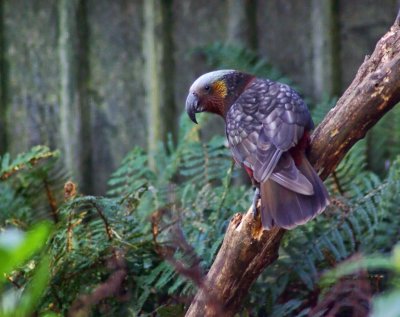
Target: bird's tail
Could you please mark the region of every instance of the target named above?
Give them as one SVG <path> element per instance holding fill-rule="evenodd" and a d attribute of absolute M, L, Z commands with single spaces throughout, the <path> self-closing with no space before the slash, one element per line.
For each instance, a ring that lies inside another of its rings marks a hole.
<path fill-rule="evenodd" d="M 286 188 L 270 179 L 260 184 L 261 204 L 261 218 L 263 226 L 266 230 L 276 226 L 287 229 L 291 229 L 310 220 L 323 211 L 329 202 L 329 195 L 323 183 L 316 172 L 308 161 L 305 156 L 298 168 L 301 172 L 310 182 L 313 186 L 314 191 L 314 195 L 304 195 Z"/>

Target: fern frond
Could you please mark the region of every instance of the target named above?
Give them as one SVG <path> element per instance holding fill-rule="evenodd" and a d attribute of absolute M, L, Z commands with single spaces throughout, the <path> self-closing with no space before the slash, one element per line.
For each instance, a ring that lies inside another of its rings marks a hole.
<path fill-rule="evenodd" d="M 10 206 L 4 206 L 4 216 L 13 218 L 16 225 L 20 221 L 19 225 L 25 226 L 40 219 L 51 218 L 56 222 L 57 220 L 57 209 L 62 199 L 64 182 L 68 179 L 68 175 L 59 157 L 59 151 L 50 151 L 46 146 L 35 146 L 30 151 L 20 154 L 12 161 L 7 153 L 1 160 L 1 166 L 0 187 L 4 188 L 10 195 L 18 195 L 18 201 L 24 203 L 18 207 Z M 35 210 L 34 214 L 29 212 Z"/>
<path fill-rule="evenodd" d="M 326 115 L 335 105 L 337 101 L 337 98 L 331 98 L 327 96 L 324 96 L 321 101 L 317 103 L 312 107 L 311 112 L 313 120 L 316 126 L 323 120 Z"/>
<path fill-rule="evenodd" d="M 3 157 L 0 157 L 0 180 L 5 180 L 7 179 L 19 171 L 30 168 L 35 165 L 39 162 L 45 159 L 52 157 L 59 157 L 59 151 L 50 151 L 49 147 L 43 146 L 35 146 L 29 152 L 19 154 L 15 159 L 11 160 L 9 153 L 4 154 Z"/>
<path fill-rule="evenodd" d="M 392 111 L 384 116 L 367 134 L 368 152 L 368 167 L 380 175 L 386 175 L 391 164 L 400 153 L 400 108 L 398 104 Z"/>

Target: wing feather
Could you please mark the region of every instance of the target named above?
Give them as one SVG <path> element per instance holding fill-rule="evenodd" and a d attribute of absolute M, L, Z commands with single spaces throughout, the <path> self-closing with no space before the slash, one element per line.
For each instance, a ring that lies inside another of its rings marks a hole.
<path fill-rule="evenodd" d="M 228 111 L 226 119 L 226 132 L 232 152 L 236 160 L 252 169 L 254 177 L 257 182 L 263 182 L 270 178 L 289 189 L 307 195 L 312 195 L 312 185 L 307 179 L 296 167 L 293 161 L 288 159 L 289 155 L 282 154 L 295 146 L 303 135 L 305 129 L 313 129 L 313 124 L 307 107 L 298 94 L 287 85 L 257 78 L 240 96 Z"/>
<path fill-rule="evenodd" d="M 288 153 L 284 153 L 281 158 L 273 172 L 270 178 L 274 181 L 285 187 L 297 193 L 305 195 L 313 195 L 314 193 L 313 185 L 311 183 L 297 168 L 292 158 Z"/>

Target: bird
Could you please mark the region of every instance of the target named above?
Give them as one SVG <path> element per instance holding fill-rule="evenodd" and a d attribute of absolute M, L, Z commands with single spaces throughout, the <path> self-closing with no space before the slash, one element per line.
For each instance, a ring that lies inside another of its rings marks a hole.
<path fill-rule="evenodd" d="M 258 216 L 257 205 L 261 199 L 260 209 L 262 226 L 266 231 L 276 227 L 292 229 L 309 221 L 322 212 L 329 203 L 329 195 L 327 189 L 307 158 L 306 151 L 310 142 L 310 133 L 314 126 L 313 120 L 306 104 L 297 92 L 287 84 L 277 82 L 237 70 L 229 69 L 208 72 L 196 79 L 191 86 L 186 100 L 185 109 L 190 119 L 197 124 L 196 114 L 202 112 L 217 114 L 224 119 L 226 136 L 234 161 L 246 170 L 254 187 L 254 195 L 252 203 L 254 217 Z"/>

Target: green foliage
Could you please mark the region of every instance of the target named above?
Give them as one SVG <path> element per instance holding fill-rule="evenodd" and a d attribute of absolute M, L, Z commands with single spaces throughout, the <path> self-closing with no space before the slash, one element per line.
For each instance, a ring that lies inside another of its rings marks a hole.
<path fill-rule="evenodd" d="M 61 186 L 65 181 L 64 177 L 46 187 L 40 187 L 44 176 L 49 178 L 57 161 L 56 157 L 41 160 L 3 181 L 1 186 L 13 194 L 21 199 L 21 203 L 14 203 L 16 210 L 6 210 L 3 226 L 10 225 L 22 228 L 45 216 L 57 224 L 46 249 L 51 265 L 50 283 L 45 295 L 37 309 L 45 313 L 49 307 L 56 313 L 86 316 L 91 313 L 112 316 L 129 313 L 134 315 L 150 313 L 156 309 L 161 316 L 173 311 L 182 311 L 182 304 L 171 301 L 172 296 L 192 296 L 195 290 L 194 284 L 176 270 L 174 259 L 180 259 L 186 267 L 198 266 L 199 274 L 210 265 L 223 237 L 224 230 L 230 215 L 245 208 L 251 192 L 244 186 L 239 186 L 236 191 L 231 190 L 232 179 L 236 177 L 229 151 L 224 144 L 224 138 L 218 137 L 206 142 L 201 142 L 198 126 L 194 126 L 182 117 L 177 143 L 160 144 L 156 158 L 156 170 L 152 170 L 147 166 L 148 156 L 143 150 L 136 148 L 126 156 L 120 167 L 110 178 L 108 197 L 74 196 L 65 201 L 57 200 L 56 219 L 51 212 L 35 214 L 35 205 L 45 206 L 50 203 L 48 195 L 44 195 L 49 189 L 54 197 L 62 195 Z M 31 273 L 18 269 L 14 274 L 16 284 L 27 285 L 33 281 Z M 155 242 L 149 218 L 162 210 L 166 212 L 155 222 L 160 232 Z M 160 254 L 160 249 L 174 249 L 173 257 L 166 262 Z M 108 294 L 98 295 L 95 290 L 102 288 L 116 289 Z M 119 283 L 113 282 L 117 273 L 125 277 Z M 25 214 L 19 215 L 18 206 L 25 208 Z M 125 293 L 130 295 L 127 303 L 123 298 Z M 38 188 L 36 192 L 30 190 L 31 185 Z M 7 206 L 11 207 L 10 198 Z M 29 161 L 31 156 L 25 155 Z"/>
<path fill-rule="evenodd" d="M 214 258 L 222 241 L 229 220 L 235 213 L 247 210 L 252 200 L 252 189 L 241 181 L 222 135 L 203 141 L 198 125 L 194 125 L 183 115 L 180 121 L 177 141 L 160 144 L 153 158 L 155 169 L 148 167 L 149 156 L 143 149 L 136 148 L 129 152 L 109 181 L 109 191 L 105 197 L 84 196 L 72 193 L 65 198 L 62 188 L 68 178 L 56 153 L 44 147 L 36 147 L 12 161 L 7 153 L 1 158 L 0 199 L 0 272 L 7 272 L 0 277 L 2 312 L 4 316 L 39 314 L 82 316 L 180 316 Z M 265 270 L 250 291 L 242 313 L 254 316 L 307 316 L 315 305 L 330 296 L 330 290 L 340 283 L 342 276 L 350 274 L 361 265 L 366 270 L 381 270 L 388 282 L 381 287 L 391 292 L 374 300 L 376 316 L 380 316 L 383 305 L 397 309 L 395 302 L 398 298 L 398 250 L 389 255 L 400 236 L 399 206 L 400 202 L 400 148 L 395 146 L 400 136 L 395 124 L 388 137 L 383 126 L 376 129 L 374 138 L 384 134 L 382 143 L 365 140 L 356 144 L 326 182 L 332 197 L 332 206 L 315 220 L 286 234 L 281 246 L 279 259 Z M 273 67 L 245 49 L 219 44 L 201 49 L 213 66 L 234 67 L 282 81 L 286 81 Z M 313 108 L 316 122 L 320 121 L 334 103 L 330 98 Z M 377 153 L 390 167 L 382 173 L 371 169 L 371 153 Z M 361 253 L 365 255 L 359 262 L 332 270 L 337 264 Z M 52 233 L 47 224 L 34 225 L 41 219 L 54 221 Z M 6 249 L 1 239 L 8 236 Z M 14 231 L 19 239 L 10 240 Z M 389 120 L 398 120 L 395 113 Z M 383 143 L 385 151 L 378 150 Z"/>
<path fill-rule="evenodd" d="M 400 298 L 400 246 L 398 243 L 393 249 L 392 254 L 383 255 L 371 255 L 351 261 L 350 260 L 340 264 L 340 265 L 324 274 L 321 279 L 320 284 L 325 288 L 335 283 L 340 279 L 357 273 L 363 270 L 373 271 L 379 270 L 392 271 L 392 281 L 388 290 L 383 294 L 376 296 L 373 301 L 373 306 L 371 316 L 374 317 L 395 317 L 400 315 L 400 308 L 399 304 Z"/>
<path fill-rule="evenodd" d="M 267 269 L 254 285 L 248 300 L 248 307 L 256 307 L 260 303 L 266 303 L 261 310 L 275 316 L 307 316 L 310 310 L 310 300 L 318 290 L 318 283 L 321 271 L 325 270 L 359 252 L 370 254 L 378 252 L 388 252 L 399 239 L 399 230 L 400 226 L 398 213 L 400 185 L 399 173 L 400 169 L 399 159 L 395 160 L 400 153 L 400 115 L 398 106 L 368 133 L 367 139 L 357 144 L 344 159 L 331 177 L 326 181 L 334 201 L 330 208 L 314 221 L 287 234 L 281 246 L 280 259 Z M 254 53 L 245 49 L 217 43 L 201 49 L 205 54 L 210 65 L 217 68 L 236 68 L 281 82 L 288 82 L 282 75 Z M 337 101 L 327 96 L 319 103 L 311 106 L 312 114 L 316 125 L 320 122 Z M 255 311 L 260 311 L 258 307 Z"/>
<path fill-rule="evenodd" d="M 109 183 L 111 187 L 109 194 L 113 195 L 117 194 L 131 200 L 131 204 L 136 206 L 136 212 L 140 217 L 144 227 L 148 226 L 148 218 L 150 213 L 161 208 L 167 207 L 168 211 L 164 216 L 160 225 L 166 229 L 165 237 L 159 237 L 164 245 L 178 244 L 176 252 L 187 252 L 184 245 L 180 245 L 177 241 L 188 240 L 201 261 L 200 266 L 205 268 L 209 266 L 223 238 L 223 233 L 230 215 L 245 208 L 249 197 L 246 188 L 242 186 L 236 191 L 230 191 L 232 178 L 237 176 L 233 173 L 233 163 L 223 137 L 216 137 L 207 142 L 201 142 L 199 134 L 199 127 L 193 125 L 183 116 L 180 121 L 180 127 L 178 141 L 175 146 L 170 143 L 165 146 L 160 144 L 158 154 L 156 158 L 156 170 L 152 171 L 146 166 L 147 158 L 143 151 L 135 149 L 125 157 L 122 165 L 112 176 Z M 167 295 L 179 294 L 181 296 L 188 296 L 193 294 L 193 285 L 181 275 L 177 273 L 174 266 L 166 262 L 160 262 L 154 269 L 153 273 L 140 279 L 140 283 L 143 287 L 143 292 L 138 300 L 140 304 L 144 304 L 146 289 L 156 288 L 160 294 L 166 292 Z M 131 183 L 137 190 L 138 195 L 132 196 Z M 189 256 L 185 256 L 189 266 L 193 259 Z M 137 304 L 134 311 L 138 311 L 142 306 Z"/>
<path fill-rule="evenodd" d="M 35 308 L 44 313 L 50 310 L 55 313 L 112 316 L 123 314 L 144 315 L 157 311 L 159 315 L 168 315 L 171 311 L 180 314 L 183 305 L 175 299 L 191 297 L 196 290 L 193 270 L 201 276 L 211 264 L 220 245 L 229 219 L 234 213 L 246 210 L 251 202 L 252 190 L 247 186 L 241 185 L 223 137 L 217 137 L 207 141 L 201 141 L 198 127 L 190 124 L 182 117 L 177 144 L 160 144 L 156 158 L 156 170 L 149 169 L 147 153 L 137 148 L 129 153 L 109 181 L 110 189 L 107 197 L 75 196 L 58 203 L 56 227 L 46 247 L 50 266 L 50 275 L 45 276 L 39 273 L 36 279 L 32 269 L 19 268 L 11 273 L 15 283 L 21 285 L 39 285 L 34 295 L 27 296 L 25 307 Z M 359 142 L 341 163 L 333 176 L 326 181 L 336 203 L 314 221 L 288 233 L 282 243 L 279 260 L 267 269 L 252 288 L 247 300 L 246 309 L 252 314 L 263 312 L 277 316 L 304 316 L 311 310 L 307 300 L 320 286 L 320 273 L 359 252 L 370 254 L 389 251 L 399 237 L 400 218 L 395 216 L 398 211 L 400 184 L 400 159 L 393 163 L 386 178 L 382 179 L 367 169 L 367 142 Z M 25 188 L 14 204 L 27 209 L 22 221 L 10 217 L 11 211 L 6 212 L 2 226 L 26 227 L 26 223 L 33 223 L 38 216 L 34 214 L 26 184 L 34 184 L 42 175 L 37 169 L 51 171 L 56 159 L 46 159 L 0 182 L 4 192 Z M 21 258 L 20 262 L 7 265 L 14 268 L 30 258 L 37 261 L 31 254 L 13 249 Z M 96 291 L 102 287 L 114 290 L 100 296 Z M 38 301 L 48 278 L 46 295 Z M 123 277 L 118 283 L 114 281 L 119 273 Z M 41 244 L 31 244 L 30 247 L 38 249 Z M 47 266 L 45 257 L 39 262 Z M 41 272 L 39 263 L 37 272 Z"/>
<path fill-rule="evenodd" d="M 0 181 L 0 227 L 7 225 L 15 225 L 19 227 L 25 228 L 34 221 L 51 217 L 51 213 L 54 212 L 62 198 L 62 186 L 67 178 L 67 174 L 61 164 L 58 151 L 52 151 L 48 148 L 44 146 L 35 146 L 30 151 L 20 154 L 13 161 L 7 152 L 0 160 L 1 164 Z M 50 194 L 52 200 L 48 199 Z M 32 219 L 32 214 L 36 215 Z M 53 207 L 50 203 L 54 203 Z"/>
<path fill-rule="evenodd" d="M 56 152 L 51 152 L 47 147 L 41 146 L 34 146 L 29 152 L 20 154 L 13 160 L 10 159 L 9 153 L 7 153 L 2 157 L 0 157 L 1 166 L 0 171 L 0 178 L 4 180 L 22 169 L 25 169 L 33 166 L 41 160 L 51 157 L 57 156 L 59 154 Z"/>
<path fill-rule="evenodd" d="M 325 97 L 318 103 L 314 105 L 315 106 L 311 108 L 312 117 L 314 122 L 316 126 L 321 122 L 326 115 L 333 107 L 336 103 L 337 102 L 337 98 L 331 98 L 327 96 L 323 96 Z"/>
<path fill-rule="evenodd" d="M 49 234 L 49 225 L 44 223 L 34 227 L 33 229 L 25 234 L 16 229 L 8 229 L 3 232 L 0 237 L 0 256 L 2 260 L 0 264 L 0 282 L 4 283 L 5 278 L 5 274 L 7 274 L 15 267 L 19 266 L 30 258 L 35 253 L 42 248 Z"/>
<path fill-rule="evenodd" d="M 369 143 L 368 152 L 368 167 L 380 175 L 386 175 L 388 168 L 398 155 L 400 147 L 400 106 L 398 105 L 382 118 L 375 127 L 368 132 L 367 137 L 367 142 Z"/>
<path fill-rule="evenodd" d="M 33 313 L 45 292 L 49 279 L 49 259 L 47 255 L 41 256 L 40 261 L 37 258 L 31 259 L 34 254 L 43 249 L 49 235 L 51 228 L 49 223 L 43 222 L 33 227 L 30 231 L 24 232 L 18 229 L 7 229 L 0 234 L 0 257 L 2 260 L 0 263 L 0 316 L 21 317 L 27 316 Z M 24 289 L 21 288 L 15 289 L 5 286 L 7 280 L 15 282 L 14 270 L 18 270 L 21 267 L 25 274 L 30 276 L 29 281 Z M 31 260 L 28 264 L 27 260 Z"/>

